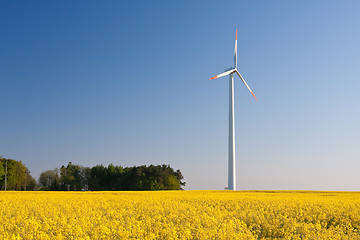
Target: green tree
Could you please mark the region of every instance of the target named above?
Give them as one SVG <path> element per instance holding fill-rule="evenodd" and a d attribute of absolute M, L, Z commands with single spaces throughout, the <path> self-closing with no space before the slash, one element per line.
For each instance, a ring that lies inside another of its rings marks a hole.
<path fill-rule="evenodd" d="M 180 182 L 177 178 L 176 176 L 172 175 L 168 175 L 165 181 L 165 190 L 179 190 L 180 188 Z"/>
<path fill-rule="evenodd" d="M 41 190 L 60 190 L 60 178 L 58 169 L 53 169 L 55 170 L 49 170 L 41 173 L 39 179 L 39 183 L 41 187 Z"/>
<path fill-rule="evenodd" d="M 80 171 L 80 175 L 82 190 L 84 190 L 88 191 L 90 189 L 89 187 L 90 173 L 91 169 L 88 167 L 82 167 L 81 165 Z"/>
<path fill-rule="evenodd" d="M 28 169 L 26 167 L 21 161 L 17 161 L 12 159 L 0 158 L 0 188 L 4 190 L 5 188 L 5 172 L 7 172 L 7 180 L 6 189 L 9 190 L 15 190 L 19 191 L 25 189 L 25 181 L 29 180 L 29 181 L 33 183 L 32 180 L 34 180 L 35 181 L 35 185 L 33 188 L 33 190 L 36 186 L 36 181 L 33 179 L 29 173 Z M 27 190 L 31 190 L 29 189 L 27 188 Z"/>
<path fill-rule="evenodd" d="M 80 190 L 103 191 L 112 190 L 110 191 L 127 190 L 180 190 L 186 183 L 181 181 L 183 177 L 180 170 L 174 171 L 170 166 L 165 164 L 156 166 L 152 165 L 148 166 L 144 165 L 124 168 L 121 166 L 116 166 L 110 163 L 106 168 L 102 165 L 97 165 L 91 168 L 88 168 L 72 164 L 70 161 L 67 166 L 62 166 L 60 169 L 59 184 L 59 190 Z M 46 189 L 51 190 L 56 190 L 53 188 L 56 177 L 51 171 L 42 173 L 39 183 Z"/>
<path fill-rule="evenodd" d="M 82 171 L 83 167 L 79 165 L 75 165 L 70 162 L 69 162 L 67 166 L 62 166 L 60 169 L 60 186 L 62 190 L 73 190 L 73 191 L 86 189 L 85 188 L 87 184 L 87 182 L 85 185 L 86 179 L 86 178 Z"/>
<path fill-rule="evenodd" d="M 107 172 L 106 168 L 102 165 L 96 165 L 90 169 L 90 177 L 88 182 L 89 184 L 89 189 L 95 191 L 104 190 L 108 190 L 104 188 L 107 186 L 106 185 L 106 178 Z"/>
<path fill-rule="evenodd" d="M 36 181 L 29 173 L 26 180 L 26 190 L 29 191 L 37 190 L 38 186 Z"/>

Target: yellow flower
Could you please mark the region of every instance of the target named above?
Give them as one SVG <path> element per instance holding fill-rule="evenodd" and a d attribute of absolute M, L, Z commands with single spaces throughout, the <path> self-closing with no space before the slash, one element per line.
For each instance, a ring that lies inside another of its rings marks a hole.
<path fill-rule="evenodd" d="M 337 192 L 255 191 L 160 191 L 156 192 L 1 192 L 0 197 L 0 218 L 1 222 L 0 239 L 360 239 L 359 231 L 360 227 L 360 193 Z"/>

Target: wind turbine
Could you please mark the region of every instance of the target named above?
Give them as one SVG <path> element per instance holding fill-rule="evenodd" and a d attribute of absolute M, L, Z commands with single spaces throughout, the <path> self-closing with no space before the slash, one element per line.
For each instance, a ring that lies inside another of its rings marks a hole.
<path fill-rule="evenodd" d="M 235 131 L 234 108 L 234 81 L 233 74 L 236 73 L 240 78 L 245 85 L 256 100 L 257 99 L 252 91 L 246 82 L 237 69 L 237 28 L 236 31 L 235 47 L 234 54 L 234 67 L 225 70 L 225 72 L 211 78 L 210 80 L 229 75 L 229 132 L 229 138 L 228 161 L 228 190 L 236 190 L 236 181 L 235 160 Z"/>

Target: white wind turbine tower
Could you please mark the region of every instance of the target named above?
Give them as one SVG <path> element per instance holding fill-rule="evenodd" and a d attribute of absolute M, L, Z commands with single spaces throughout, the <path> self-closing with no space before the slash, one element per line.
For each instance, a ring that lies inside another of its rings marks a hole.
<path fill-rule="evenodd" d="M 257 99 L 252 91 L 246 82 L 237 69 L 237 29 L 236 31 L 236 35 L 234 55 L 234 67 L 225 70 L 225 72 L 218 75 L 214 77 L 210 78 L 210 80 L 228 75 L 230 75 L 229 82 L 229 132 L 228 167 L 228 190 L 236 190 L 236 183 L 235 160 L 235 132 L 234 109 L 234 81 L 233 74 L 236 73 L 240 78 L 256 100 Z"/>

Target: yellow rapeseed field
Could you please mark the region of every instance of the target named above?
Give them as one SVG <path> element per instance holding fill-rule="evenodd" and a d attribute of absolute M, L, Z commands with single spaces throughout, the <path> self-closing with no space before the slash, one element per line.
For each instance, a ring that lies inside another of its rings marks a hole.
<path fill-rule="evenodd" d="M 1 218 L 0 239 L 278 239 L 360 239 L 360 193 L 339 192 L 253 191 L 164 191 L 160 192 L 0 192 L 0 213 Z"/>

